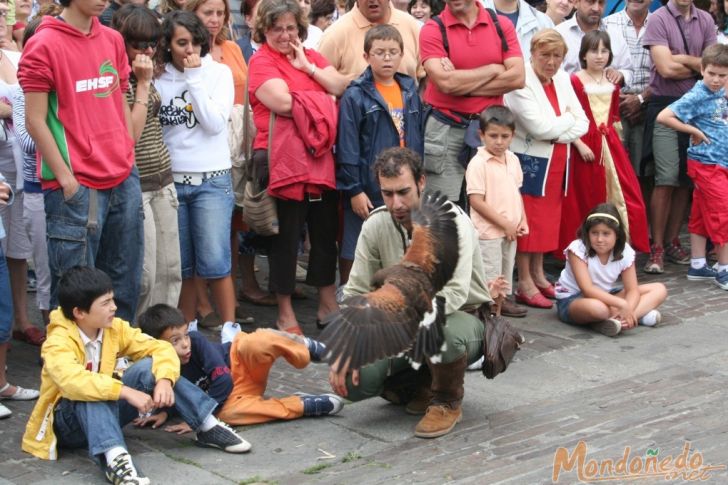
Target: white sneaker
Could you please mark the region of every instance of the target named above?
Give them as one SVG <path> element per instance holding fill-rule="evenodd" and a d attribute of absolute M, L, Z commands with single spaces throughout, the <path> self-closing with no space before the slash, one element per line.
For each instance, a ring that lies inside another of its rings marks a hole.
<path fill-rule="evenodd" d="M 466 367 L 468 371 L 472 371 L 481 370 L 483 366 L 484 362 L 484 356 L 480 356 L 482 357 L 472 364 Z"/>
<path fill-rule="evenodd" d="M 296 270 L 296 281 L 301 283 L 305 283 L 307 275 L 307 269 L 303 267 L 300 263 L 297 263 Z"/>
<path fill-rule="evenodd" d="M 223 326 L 221 333 L 221 343 L 226 344 L 224 343 L 232 342 L 235 337 L 241 331 L 240 324 L 233 322 L 226 322 Z"/>
<path fill-rule="evenodd" d="M 661 314 L 657 309 L 653 309 L 638 320 L 639 325 L 650 327 L 655 327 L 661 323 Z"/>
<path fill-rule="evenodd" d="M 9 417 L 12 415 L 12 411 L 8 408 L 2 404 L 0 404 L 0 419 L 4 419 Z"/>
<path fill-rule="evenodd" d="M 339 285 L 336 290 L 335 297 L 337 304 L 341 305 L 343 302 L 345 298 L 344 291 L 344 285 Z"/>

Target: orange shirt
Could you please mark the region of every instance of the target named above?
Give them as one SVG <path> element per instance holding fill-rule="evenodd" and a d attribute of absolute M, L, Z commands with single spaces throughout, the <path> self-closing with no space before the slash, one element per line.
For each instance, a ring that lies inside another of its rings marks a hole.
<path fill-rule="evenodd" d="M 228 66 L 232 71 L 234 86 L 234 104 L 238 104 L 242 105 L 244 102 L 244 91 L 248 73 L 248 69 L 241 50 L 239 46 L 234 41 L 224 41 L 220 46 L 222 51 L 221 55 L 220 62 Z"/>
<path fill-rule="evenodd" d="M 404 147 L 405 145 L 403 102 L 400 86 L 395 80 L 390 85 L 386 85 L 374 82 L 377 90 L 383 97 L 387 105 L 390 115 L 399 135 L 400 147 Z"/>

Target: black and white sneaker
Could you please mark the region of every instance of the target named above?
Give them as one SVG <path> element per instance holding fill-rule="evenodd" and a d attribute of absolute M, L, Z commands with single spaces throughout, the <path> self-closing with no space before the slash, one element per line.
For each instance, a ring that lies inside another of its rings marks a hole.
<path fill-rule="evenodd" d="M 219 422 L 216 426 L 207 431 L 198 431 L 196 435 L 196 445 L 203 447 L 217 448 L 229 453 L 244 453 L 250 451 L 251 444 L 239 436 L 236 431 L 223 422 Z"/>
<path fill-rule="evenodd" d="M 304 341 L 309 351 L 311 362 L 321 362 L 326 358 L 327 350 L 325 344 L 317 340 L 308 337 L 304 337 Z"/>
<path fill-rule="evenodd" d="M 117 456 L 111 463 L 106 465 L 105 472 L 106 477 L 109 482 L 115 485 L 150 485 L 150 479 L 142 475 L 135 467 L 129 454 L 125 452 Z"/>
<path fill-rule="evenodd" d="M 304 416 L 312 417 L 313 416 L 324 416 L 337 414 L 343 408 L 344 403 L 342 398 L 334 394 L 328 394 L 316 395 L 301 393 L 297 393 L 303 402 L 304 408 Z"/>

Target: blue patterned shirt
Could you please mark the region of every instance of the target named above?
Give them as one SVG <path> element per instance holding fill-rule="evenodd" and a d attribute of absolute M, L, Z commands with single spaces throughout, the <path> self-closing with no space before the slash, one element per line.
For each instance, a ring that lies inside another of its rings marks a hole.
<path fill-rule="evenodd" d="M 698 81 L 686 94 L 668 107 L 682 122 L 696 127 L 704 133 L 710 140 L 710 144 L 702 143 L 698 145 L 691 145 L 688 149 L 688 158 L 707 164 L 716 164 L 728 168 L 728 119 L 728 102 L 725 87 L 713 93 L 702 81 Z"/>

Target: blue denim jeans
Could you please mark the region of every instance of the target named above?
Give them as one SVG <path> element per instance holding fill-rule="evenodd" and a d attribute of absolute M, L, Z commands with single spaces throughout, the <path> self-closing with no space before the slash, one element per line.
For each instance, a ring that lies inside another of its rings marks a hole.
<path fill-rule="evenodd" d="M 46 214 L 49 264 L 51 275 L 51 306 L 57 306 L 58 281 L 65 270 L 78 265 L 95 267 L 107 273 L 112 280 L 117 308 L 117 316 L 128 321 L 133 321 L 139 296 L 143 257 L 143 219 L 142 198 L 136 166 L 127 179 L 119 185 L 111 189 L 94 191 L 82 185 L 75 194 L 65 201 L 62 189 L 47 191 L 44 196 Z M 95 205 L 96 218 L 93 209 Z"/>
<path fill-rule="evenodd" d="M 175 183 L 179 203 L 178 216 L 182 278 L 187 279 L 197 276 L 207 279 L 214 279 L 228 276 L 231 272 L 231 220 L 234 204 L 231 176 L 227 174 L 205 180 L 201 185 L 192 185 Z"/>
<path fill-rule="evenodd" d="M 93 401 L 89 402 L 73 401 L 61 398 L 54 411 L 54 432 L 58 441 L 58 446 L 68 448 L 87 448 L 93 460 L 106 451 L 116 446 L 126 447 L 121 429 L 138 416 L 138 410 L 124 400 L 112 401 Z M 175 410 L 193 430 L 197 430 L 217 406 L 217 402 L 185 378 L 181 377 L 174 386 Z M 152 373 L 152 358 L 145 358 L 128 368 L 122 378 L 124 385 L 142 391 L 151 395 L 155 385 L 155 379 Z"/>
<path fill-rule="evenodd" d="M 13 309 L 12 296 L 9 278 L 9 272 L 6 260 L 1 245 L 0 248 L 0 344 L 6 343 L 10 340 L 13 323 Z"/>

